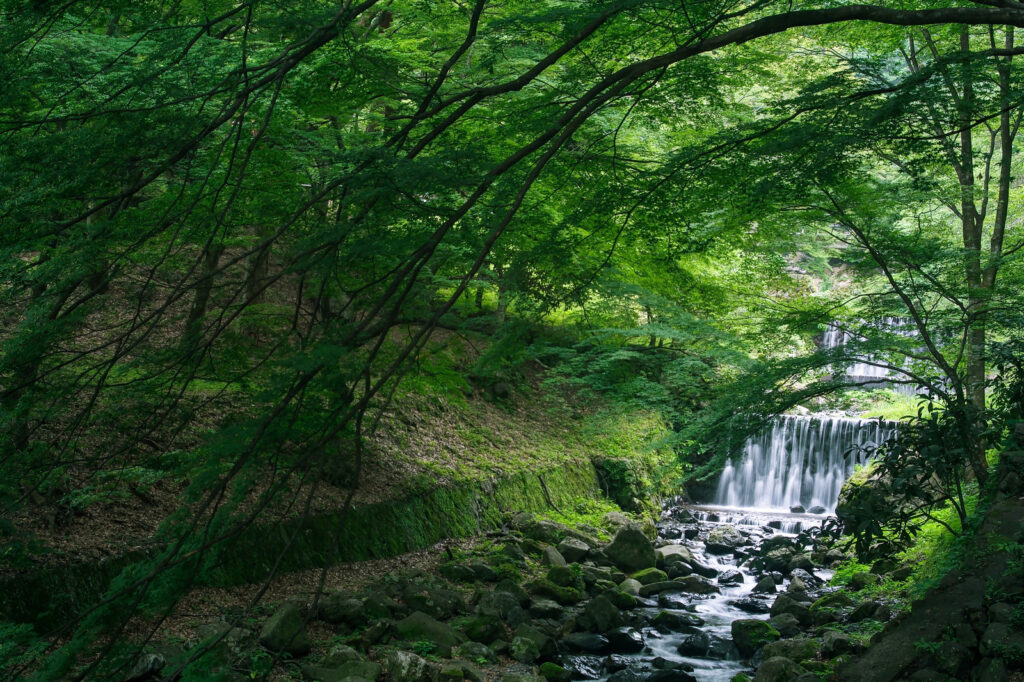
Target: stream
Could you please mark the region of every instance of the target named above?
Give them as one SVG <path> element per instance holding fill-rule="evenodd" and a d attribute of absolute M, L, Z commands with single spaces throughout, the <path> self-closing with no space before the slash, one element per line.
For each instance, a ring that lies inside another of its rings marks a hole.
<path fill-rule="evenodd" d="M 831 569 L 813 565 L 806 556 L 795 565 L 754 568 L 748 560 L 772 548 L 785 545 L 800 555 L 811 550 L 797 535 L 821 523 L 834 510 L 842 484 L 865 459 L 864 448 L 878 444 L 892 434 L 895 424 L 831 416 L 785 416 L 777 418 L 765 431 L 747 440 L 741 454 L 723 470 L 714 498 L 702 506 L 675 502 L 666 505 L 658 525 L 659 545 L 682 545 L 690 553 L 685 562 L 669 563 L 667 554 L 663 566 L 670 579 L 696 574 L 706 581 L 710 594 L 653 593 L 639 599 L 643 608 L 637 624 L 641 626 L 645 647 L 640 653 L 613 655 L 604 661 L 602 678 L 611 682 L 683 682 L 694 679 L 704 682 L 727 682 L 742 671 L 752 676 L 760 658 L 743 657 L 733 641 L 732 622 L 741 619 L 766 619 L 779 593 L 788 592 L 806 599 L 808 593 L 817 594 L 832 575 Z"/>

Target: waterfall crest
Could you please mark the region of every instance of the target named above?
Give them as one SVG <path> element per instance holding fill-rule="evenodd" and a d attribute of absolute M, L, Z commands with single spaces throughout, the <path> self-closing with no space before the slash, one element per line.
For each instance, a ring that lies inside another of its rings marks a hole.
<path fill-rule="evenodd" d="M 823 507 L 829 514 L 834 511 L 842 483 L 853 473 L 855 466 L 866 464 L 866 454 L 859 448 L 881 444 L 895 432 L 895 423 L 839 417 L 783 415 L 774 419 L 770 427 L 747 439 L 739 456 L 729 461 L 721 475 L 713 503 L 717 505 L 788 512 L 791 507 L 798 505 L 806 508 Z"/>
<path fill-rule="evenodd" d="M 915 389 L 909 386 L 895 385 L 888 385 L 887 380 L 893 377 L 891 370 L 884 366 L 878 366 L 883 358 L 869 354 L 845 368 L 844 374 L 847 378 L 871 386 L 895 388 L 898 392 L 913 394 Z M 896 317 L 886 317 L 871 326 L 887 333 L 910 338 L 917 337 L 916 331 L 908 319 Z M 821 346 L 827 349 L 839 348 L 857 339 L 857 335 L 831 323 L 823 336 Z"/>

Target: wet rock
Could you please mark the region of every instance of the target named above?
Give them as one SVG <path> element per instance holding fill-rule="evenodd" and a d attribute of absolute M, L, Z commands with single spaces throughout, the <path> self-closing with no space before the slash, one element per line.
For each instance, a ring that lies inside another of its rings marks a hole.
<path fill-rule="evenodd" d="M 604 550 L 611 561 L 623 571 L 633 572 L 656 565 L 656 556 L 654 548 L 651 542 L 637 526 L 629 525 L 619 529 L 613 540 Z"/>
<path fill-rule="evenodd" d="M 286 653 L 294 657 L 305 656 L 311 649 L 311 643 L 305 628 L 305 620 L 301 608 L 294 604 L 285 604 L 265 622 L 260 634 L 260 643 L 272 652 Z"/>
<path fill-rule="evenodd" d="M 603 596 L 613 603 L 619 610 L 629 610 L 635 608 L 638 604 L 637 597 L 626 593 L 613 586 L 603 591 L 599 596 Z"/>
<path fill-rule="evenodd" d="M 599 679 L 602 675 L 602 663 L 601 659 L 595 656 L 579 655 L 562 655 L 559 660 L 560 664 L 569 674 L 571 679 L 578 680 L 585 679 L 592 680 Z"/>
<path fill-rule="evenodd" d="M 607 682 L 643 682 L 644 678 L 642 674 L 634 670 L 626 668 L 628 669 L 621 670 L 613 674 L 609 677 Z"/>
<path fill-rule="evenodd" d="M 701 618 L 692 614 L 684 614 L 667 611 L 660 611 L 651 621 L 652 626 L 660 632 L 664 633 L 675 632 L 687 632 L 692 633 L 697 631 L 704 622 Z"/>
<path fill-rule="evenodd" d="M 681 528 L 673 526 L 670 526 L 659 529 L 659 536 L 666 539 L 680 539 L 683 535 L 683 531 Z"/>
<path fill-rule="evenodd" d="M 711 530 L 705 543 L 707 552 L 712 554 L 719 555 L 731 554 L 736 548 L 746 543 L 744 536 L 734 527 L 726 525 L 716 527 Z"/>
<path fill-rule="evenodd" d="M 742 584 L 744 582 L 745 578 L 744 574 L 738 570 L 731 569 L 725 571 L 718 576 L 718 583 L 722 585 Z"/>
<path fill-rule="evenodd" d="M 546 682 L 545 678 L 531 673 L 513 672 L 505 672 L 499 679 L 500 682 Z"/>
<path fill-rule="evenodd" d="M 540 667 L 540 672 L 542 677 L 549 682 L 569 682 L 572 678 L 572 672 L 557 664 L 549 661 L 543 663 Z"/>
<path fill-rule="evenodd" d="M 832 609 L 844 607 L 852 605 L 853 601 L 849 594 L 844 590 L 837 590 L 822 596 L 814 602 L 810 608 L 813 612 L 822 609 Z"/>
<path fill-rule="evenodd" d="M 805 571 L 809 571 L 813 570 L 814 566 L 813 562 L 808 554 L 796 554 L 791 557 L 787 564 L 787 570 L 791 572 L 797 569 L 801 569 Z"/>
<path fill-rule="evenodd" d="M 826 514 L 827 512 L 826 508 L 820 505 L 816 505 L 811 507 L 806 512 L 810 514 L 821 515 Z"/>
<path fill-rule="evenodd" d="M 678 563 L 692 564 L 697 560 L 689 549 L 683 545 L 671 544 L 657 548 L 656 552 L 657 566 L 664 569 L 669 566 Z"/>
<path fill-rule="evenodd" d="M 657 601 L 657 605 L 665 609 L 678 610 L 684 610 L 690 606 L 692 598 L 684 593 L 677 593 L 667 592 L 658 595 Z"/>
<path fill-rule="evenodd" d="M 786 548 L 777 548 L 766 552 L 760 558 L 761 565 L 768 571 L 779 571 L 788 570 L 789 563 L 794 553 L 793 550 Z"/>
<path fill-rule="evenodd" d="M 629 668 L 632 660 L 622 655 L 613 654 L 606 657 L 602 663 L 603 670 L 607 673 L 614 673 Z"/>
<path fill-rule="evenodd" d="M 640 632 L 633 628 L 627 627 L 620 627 L 607 632 L 606 635 L 609 641 L 609 651 L 616 653 L 640 653 L 644 648 L 644 641 Z"/>
<path fill-rule="evenodd" d="M 657 670 L 651 673 L 646 677 L 645 682 L 697 682 L 697 678 L 684 670 L 676 668 L 677 669 L 671 669 Z"/>
<path fill-rule="evenodd" d="M 757 582 L 752 591 L 755 593 L 764 594 L 773 594 L 777 591 L 776 584 L 773 578 L 769 576 L 764 576 Z"/>
<path fill-rule="evenodd" d="M 682 562 L 678 562 L 666 567 L 667 577 L 670 579 L 674 579 L 694 574 L 694 571 L 691 565 Z"/>
<path fill-rule="evenodd" d="M 693 562 L 690 566 L 693 572 L 705 578 L 715 578 L 718 574 L 717 569 L 703 565 L 697 562 Z"/>
<path fill-rule="evenodd" d="M 790 512 L 796 514 L 802 514 L 807 512 L 804 506 L 800 505 L 795 505 L 790 507 Z"/>
<path fill-rule="evenodd" d="M 685 539 L 690 540 L 696 539 L 698 537 L 700 532 L 699 528 L 693 527 L 684 529 L 683 533 Z"/>
<path fill-rule="evenodd" d="M 821 585 L 823 581 L 817 577 L 814 573 L 808 570 L 800 568 L 794 568 L 790 574 L 791 580 L 799 580 L 803 583 L 805 587 L 811 587 Z"/>
<path fill-rule="evenodd" d="M 561 640 L 561 645 L 568 651 L 574 653 L 601 653 L 606 652 L 609 644 L 608 638 L 598 634 L 579 632 L 566 634 Z"/>
<path fill-rule="evenodd" d="M 766 644 L 781 638 L 781 633 L 768 622 L 758 619 L 739 619 L 733 621 L 731 625 L 731 632 L 733 641 L 742 656 L 748 657 Z"/>
<path fill-rule="evenodd" d="M 683 639 L 676 649 L 678 653 L 684 656 L 705 656 L 711 645 L 711 639 L 709 634 L 705 632 L 699 631 Z"/>
<path fill-rule="evenodd" d="M 729 605 L 747 613 L 756 614 L 770 613 L 770 608 L 768 604 L 758 599 L 750 597 L 740 599 L 727 601 Z"/>
<path fill-rule="evenodd" d="M 573 563 L 581 561 L 585 558 L 592 548 L 583 541 L 573 537 L 569 537 L 561 541 L 557 546 L 557 550 L 562 556 L 566 562 Z"/>
<path fill-rule="evenodd" d="M 808 672 L 808 671 L 790 659 L 782 657 L 773 657 L 765 660 L 757 669 L 754 682 L 793 682 L 795 679 Z"/>

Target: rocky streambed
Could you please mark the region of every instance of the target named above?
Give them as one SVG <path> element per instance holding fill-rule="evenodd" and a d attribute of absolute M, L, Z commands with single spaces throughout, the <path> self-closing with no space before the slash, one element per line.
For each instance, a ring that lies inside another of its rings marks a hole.
<path fill-rule="evenodd" d="M 179 662 L 196 655 L 195 645 L 207 646 L 227 678 L 252 679 L 252 662 L 272 657 L 305 679 L 323 682 L 461 682 L 568 682 L 572 680 L 606 680 L 610 682 L 681 682 L 744 679 L 743 674 L 762 682 L 818 679 L 814 672 L 828 668 L 827 659 L 858 650 L 857 641 L 839 631 L 808 632 L 840 619 L 885 617 L 884 606 L 875 602 L 851 615 L 850 598 L 825 584 L 829 565 L 844 558 L 839 551 L 813 551 L 809 535 L 783 532 L 817 521 L 805 515 L 762 516 L 752 513 L 687 508 L 679 505 L 667 508 L 658 523 L 613 512 L 605 515 L 599 525 L 567 525 L 525 514 L 512 516 L 506 529 L 483 539 L 473 551 L 441 564 L 439 571 L 383 576 L 363 592 L 330 592 L 316 603 L 283 603 L 263 623 L 227 619 L 201 627 L 198 638 L 182 647 L 151 648 L 129 680 L 172 678 Z"/>

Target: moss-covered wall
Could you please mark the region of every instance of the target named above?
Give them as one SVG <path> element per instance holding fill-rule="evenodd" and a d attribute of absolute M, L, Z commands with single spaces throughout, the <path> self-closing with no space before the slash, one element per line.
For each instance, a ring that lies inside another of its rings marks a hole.
<path fill-rule="evenodd" d="M 207 578 L 209 583 L 219 585 L 243 584 L 263 579 L 298 527 L 299 533 L 283 558 L 279 571 L 288 571 L 366 559 L 387 557 L 427 547 L 446 538 L 466 537 L 500 526 L 505 511 L 543 511 L 554 507 L 570 507 L 577 501 L 602 495 L 594 466 L 589 460 L 577 460 L 539 472 L 519 473 L 491 480 L 435 488 L 407 498 L 354 508 L 340 530 L 339 542 L 334 543 L 341 514 L 332 513 L 255 529 L 241 535 L 223 554 L 223 563 Z M 93 562 L 20 572 L 0 579 L 0 618 L 36 624 L 43 632 L 66 622 L 69 616 L 97 600 L 110 582 L 125 566 L 142 558 L 141 554 Z"/>

